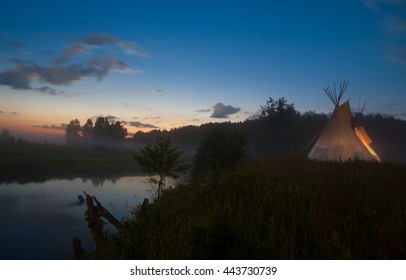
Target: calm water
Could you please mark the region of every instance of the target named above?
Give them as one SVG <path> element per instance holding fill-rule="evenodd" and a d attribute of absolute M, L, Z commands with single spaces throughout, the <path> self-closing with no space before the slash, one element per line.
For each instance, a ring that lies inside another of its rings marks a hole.
<path fill-rule="evenodd" d="M 0 237 L 0 259 L 70 259 L 74 258 L 71 246 L 71 241 L 75 236 L 81 239 L 83 248 L 88 250 L 93 249 L 93 245 L 84 215 L 86 208 L 85 204 L 80 204 L 77 197 L 85 192 L 96 197 L 102 204 L 109 211 L 118 219 L 130 217 L 133 207 L 142 202 L 145 197 L 150 197 L 148 184 L 146 182 L 146 177 L 123 177 L 118 179 L 101 181 L 76 179 L 72 180 L 51 180 L 44 183 L 16 184 L 0 184 L 0 220 L 1 224 Z M 115 230 L 110 226 L 106 225 L 106 230 Z"/>

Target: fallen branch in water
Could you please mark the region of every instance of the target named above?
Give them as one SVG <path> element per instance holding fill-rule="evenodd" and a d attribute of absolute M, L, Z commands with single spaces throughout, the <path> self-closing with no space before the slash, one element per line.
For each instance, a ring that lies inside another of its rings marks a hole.
<path fill-rule="evenodd" d="M 103 230 L 103 222 L 101 219 L 100 215 L 94 206 L 94 197 L 93 197 L 89 195 L 84 192 L 86 196 L 87 214 L 88 219 L 89 227 L 91 231 L 93 239 L 95 243 L 96 247 L 100 247 L 100 245 L 104 242 L 105 238 L 105 236 Z"/>
<path fill-rule="evenodd" d="M 87 208 L 87 215 L 88 225 L 90 229 L 91 233 L 97 249 L 101 251 L 103 247 L 106 237 L 103 228 L 104 223 L 101 217 L 105 218 L 109 222 L 118 230 L 122 230 L 126 228 L 124 224 L 119 221 L 106 209 L 102 205 L 95 196 L 91 196 L 83 191 L 86 197 L 85 200 Z M 81 241 L 75 237 L 72 241 L 72 245 L 75 255 L 79 259 L 84 257 L 84 251 L 81 246 Z"/>
<path fill-rule="evenodd" d="M 93 197 L 96 204 L 95 208 L 98 215 L 107 219 L 116 229 L 121 230 L 125 228 L 125 225 L 123 224 L 114 217 L 108 210 L 104 208 L 101 204 L 96 198 L 97 197 Z"/>

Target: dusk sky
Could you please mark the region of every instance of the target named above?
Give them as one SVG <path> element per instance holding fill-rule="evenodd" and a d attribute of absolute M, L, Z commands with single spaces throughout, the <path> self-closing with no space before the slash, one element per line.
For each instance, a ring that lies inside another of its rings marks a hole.
<path fill-rule="evenodd" d="M 37 139 L 51 139 L 52 134 L 63 136 L 66 123 L 77 117 L 83 125 L 87 119 L 102 116 L 125 123 L 130 135 L 139 130 L 162 129 L 220 121 L 242 121 L 254 115 L 269 97 L 277 98 L 284 97 L 301 112 L 312 110 L 327 113 L 333 111 L 333 105 L 322 90 L 328 84 L 349 80 L 349 85 L 344 98 L 351 98 L 351 108 L 357 109 L 360 98 L 367 101 L 364 113 L 380 113 L 406 119 L 406 0 L 281 1 L 37 1 L 7 1 L 2 1 L 0 15 L 0 130 L 8 129 L 12 135 L 28 138 L 28 133 L 37 133 Z"/>

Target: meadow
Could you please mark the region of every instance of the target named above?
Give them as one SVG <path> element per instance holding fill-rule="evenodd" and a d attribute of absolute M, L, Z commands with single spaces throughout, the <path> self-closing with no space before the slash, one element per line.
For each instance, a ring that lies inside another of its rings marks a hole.
<path fill-rule="evenodd" d="M 134 216 L 124 223 L 126 227 L 108 236 L 104 243 L 93 252 L 86 252 L 83 258 L 98 259 L 364 259 L 406 259 L 406 166 L 388 163 L 360 162 L 317 162 L 292 159 L 246 161 L 233 170 L 222 173 L 219 179 L 214 181 L 210 176 L 197 180 L 190 180 L 166 191 L 145 209 L 139 206 L 134 209 Z"/>

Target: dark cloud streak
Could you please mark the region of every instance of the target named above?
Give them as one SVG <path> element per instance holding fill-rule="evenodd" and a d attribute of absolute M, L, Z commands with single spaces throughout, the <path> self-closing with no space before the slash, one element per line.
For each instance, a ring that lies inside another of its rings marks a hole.
<path fill-rule="evenodd" d="M 35 90 L 52 95 L 63 95 L 64 92 L 50 87 L 49 85 L 62 86 L 68 86 L 78 81 L 93 77 L 98 81 L 102 80 L 113 72 L 132 73 L 139 73 L 143 71 L 137 70 L 133 71 L 128 63 L 122 60 L 117 59 L 111 54 L 108 56 L 87 56 L 85 61 L 81 56 L 81 60 L 69 63 L 71 59 L 81 54 L 89 53 L 92 48 L 100 48 L 106 46 L 117 46 L 127 53 L 145 56 L 147 56 L 138 50 L 136 44 L 125 41 L 121 41 L 107 34 L 94 34 L 83 38 L 81 42 L 72 43 L 67 45 L 62 53 L 54 59 L 53 64 L 49 65 L 40 65 L 32 61 L 8 57 L 1 54 L 0 60 L 11 62 L 16 66 L 0 71 L 0 85 L 4 85 L 19 90 Z M 32 86 L 37 82 L 44 84 L 43 86 Z M 11 42 L 14 46 L 21 45 L 16 42 Z"/>
<path fill-rule="evenodd" d="M 109 120 L 119 120 L 119 118 L 113 115 L 108 115 L 104 117 L 107 118 Z"/>
<path fill-rule="evenodd" d="M 195 112 L 200 113 L 206 113 L 211 111 L 211 109 L 198 109 L 200 110 L 195 110 Z"/>
<path fill-rule="evenodd" d="M 6 114 L 19 115 L 19 113 L 15 112 L 8 112 L 0 111 L 0 114 Z"/>
<path fill-rule="evenodd" d="M 35 128 L 50 129 L 61 130 L 65 130 L 67 126 L 67 124 L 62 123 L 59 125 L 36 125 L 31 127 Z"/>
<path fill-rule="evenodd" d="M 131 121 L 133 122 L 129 122 L 128 125 L 139 128 L 158 128 L 158 127 L 151 124 L 142 123 L 137 121 Z"/>
<path fill-rule="evenodd" d="M 46 86 L 42 87 L 40 87 L 36 89 L 44 93 L 52 95 L 61 95 L 66 94 L 62 91 L 59 91 L 50 87 Z"/>
<path fill-rule="evenodd" d="M 90 47 L 85 44 L 77 43 L 72 43 L 67 46 L 62 54 L 55 59 L 55 64 L 62 64 L 69 60 L 71 58 L 81 53 L 84 53 L 88 51 Z"/>
<path fill-rule="evenodd" d="M 94 77 L 99 81 L 114 71 L 128 72 L 131 71 L 129 64 L 123 61 L 119 60 L 99 58 L 93 58 L 85 64 L 76 64 L 65 66 L 42 67 L 34 64 L 32 65 L 20 65 L 14 68 L 0 72 L 0 84 L 9 86 L 15 89 L 35 89 L 31 87 L 31 83 L 35 81 L 41 82 L 46 84 L 59 85 L 70 85 L 75 82 L 90 77 Z M 36 88 L 43 92 L 54 94 L 48 87 Z"/>
<path fill-rule="evenodd" d="M 110 45 L 115 46 L 117 46 L 123 49 L 126 53 L 130 54 L 134 54 L 138 56 L 144 57 L 148 56 L 146 54 L 139 50 L 137 45 L 133 42 L 117 40 L 117 39 L 109 35 L 105 34 L 95 34 L 87 36 L 83 39 L 83 43 L 88 44 L 86 45 L 98 47 Z"/>

